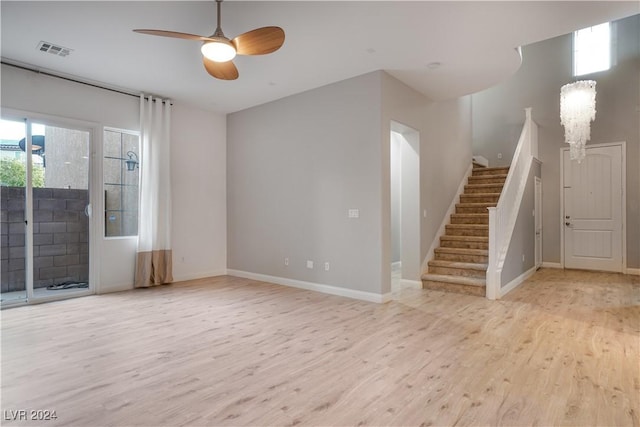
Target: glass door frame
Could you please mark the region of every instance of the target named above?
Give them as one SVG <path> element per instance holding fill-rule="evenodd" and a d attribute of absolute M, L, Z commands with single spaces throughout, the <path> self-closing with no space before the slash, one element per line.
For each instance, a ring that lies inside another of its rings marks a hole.
<path fill-rule="evenodd" d="M 25 123 L 26 182 L 25 187 L 25 278 L 26 298 L 2 304 L 1 309 L 29 304 L 34 304 L 96 294 L 98 289 L 99 269 L 98 242 L 101 235 L 100 220 L 100 214 L 96 215 L 102 208 L 99 197 L 101 185 L 101 163 L 96 160 L 101 158 L 96 151 L 101 145 L 101 125 L 96 123 L 13 109 L 3 107 L 0 113 L 0 119 Z M 33 190 L 32 185 L 33 173 L 32 142 L 32 127 L 33 123 L 88 132 L 89 136 L 88 158 L 88 192 L 89 198 L 88 215 L 89 219 L 88 231 L 89 261 L 88 288 L 56 295 L 37 297 L 34 293 L 33 281 L 34 277 L 33 234 Z"/>

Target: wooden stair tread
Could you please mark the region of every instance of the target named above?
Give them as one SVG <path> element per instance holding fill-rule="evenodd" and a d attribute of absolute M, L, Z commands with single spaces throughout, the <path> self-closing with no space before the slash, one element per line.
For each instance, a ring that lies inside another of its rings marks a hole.
<path fill-rule="evenodd" d="M 435 252 L 456 254 L 477 255 L 488 255 L 488 250 L 484 249 L 457 248 L 441 247 L 435 249 Z"/>
<path fill-rule="evenodd" d="M 488 210 L 487 213 L 455 213 L 451 215 L 452 217 L 467 218 L 484 218 L 488 216 Z"/>
<path fill-rule="evenodd" d="M 481 168 L 473 168 L 473 170 L 477 170 L 485 172 L 490 171 L 508 171 L 509 169 L 509 167 L 483 167 Z"/>
<path fill-rule="evenodd" d="M 504 184 L 496 183 L 476 183 L 472 184 L 467 184 L 466 183 L 465 188 L 479 188 L 498 187 L 502 187 L 503 185 Z"/>
<path fill-rule="evenodd" d="M 505 178 L 509 175 L 506 173 L 504 174 L 492 174 L 478 175 L 474 176 L 472 175 L 468 178 L 470 178 L 473 180 L 480 180 L 486 178 Z"/>
<path fill-rule="evenodd" d="M 473 176 L 469 177 L 468 183 L 465 185 L 473 185 L 490 184 L 494 184 L 503 185 L 506 180 L 506 176 L 500 175 L 483 175 L 479 176 Z M 481 182 L 487 180 L 498 180 L 498 182 Z"/>
<path fill-rule="evenodd" d="M 480 236 L 460 236 L 442 235 L 444 236 L 440 236 L 441 240 L 460 241 L 481 242 L 488 242 L 488 237 Z"/>
<path fill-rule="evenodd" d="M 458 203 L 457 202 L 456 207 L 466 207 L 470 208 L 479 207 L 491 207 L 496 205 L 496 202 L 471 202 L 469 203 Z"/>
<path fill-rule="evenodd" d="M 473 185 L 482 185 L 484 184 L 499 185 L 503 186 L 506 181 L 506 177 L 496 176 L 481 176 L 477 177 L 470 177 L 466 185 L 466 186 Z"/>
<path fill-rule="evenodd" d="M 428 262 L 428 266 L 433 266 L 453 268 L 482 271 L 486 271 L 488 264 L 484 263 L 473 263 L 453 261 L 439 260 L 432 260 Z"/>
<path fill-rule="evenodd" d="M 449 224 L 444 227 L 446 228 L 465 229 L 488 229 L 489 226 L 486 224 Z"/>
<path fill-rule="evenodd" d="M 453 276 L 433 274 L 423 274 L 421 277 L 422 280 L 448 283 L 455 284 L 471 286 L 482 287 L 486 287 L 486 280 L 484 279 L 469 277 L 457 276 Z"/>

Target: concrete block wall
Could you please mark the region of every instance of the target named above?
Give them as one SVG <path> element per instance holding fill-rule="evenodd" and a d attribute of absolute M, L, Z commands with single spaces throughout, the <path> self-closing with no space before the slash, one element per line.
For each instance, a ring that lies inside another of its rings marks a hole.
<path fill-rule="evenodd" d="M 88 282 L 89 262 L 89 223 L 84 211 L 89 199 L 88 191 L 79 189 L 34 188 L 33 235 L 34 273 L 34 289 L 70 281 L 79 282 Z M 20 291 L 25 289 L 25 228 L 24 217 L 25 189 L 21 187 L 0 187 L 1 240 L 0 254 L 1 262 L 0 279 L 2 292 Z"/>

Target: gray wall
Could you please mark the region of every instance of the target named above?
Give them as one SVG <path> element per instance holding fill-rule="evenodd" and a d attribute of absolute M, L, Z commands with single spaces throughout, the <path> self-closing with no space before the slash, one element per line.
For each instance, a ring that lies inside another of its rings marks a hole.
<path fill-rule="evenodd" d="M 380 72 L 375 72 L 299 94 L 229 115 L 227 121 L 228 143 L 227 158 L 228 268 L 237 270 L 342 287 L 380 294 L 382 290 L 380 267 L 382 245 L 380 222 L 381 175 Z M 348 209 L 359 209 L 360 219 L 348 219 Z M 307 259 L 315 262 L 314 269 L 305 268 Z M 330 261 L 330 271 L 324 271 L 323 264 Z M 289 266 L 284 265 L 284 257 L 289 257 Z"/>
<path fill-rule="evenodd" d="M 601 143 L 627 141 L 627 178 L 627 265 L 631 268 L 640 268 L 640 156 L 639 96 L 640 92 L 640 14 L 616 22 L 614 31 L 617 35 L 615 47 L 617 62 L 611 70 L 577 78 L 572 77 L 572 36 L 566 35 L 523 47 L 523 64 L 520 70 L 509 80 L 495 87 L 473 95 L 473 152 L 488 158 L 491 166 L 506 165 L 510 163 L 524 120 L 524 107 L 532 107 L 532 116 L 539 126 L 539 158 L 542 162 L 543 192 L 543 261 L 559 263 L 561 259 L 560 248 L 561 217 L 560 208 L 560 148 L 565 147 L 563 130 L 559 117 L 559 92 L 562 85 L 581 79 L 593 79 L 597 81 L 596 119 L 592 124 L 591 143 Z M 497 160 L 497 153 L 502 153 L 502 160 Z"/>
<path fill-rule="evenodd" d="M 525 188 L 521 205 L 520 205 L 512 236 L 505 260 L 501 276 L 501 284 L 503 287 L 511 281 L 533 267 L 535 263 L 535 241 L 534 237 L 535 223 L 535 218 L 533 215 L 535 208 L 535 177 L 541 177 L 541 164 L 533 159 Z"/>
<path fill-rule="evenodd" d="M 227 121 L 228 140 L 227 159 L 228 269 L 237 270 L 384 294 L 390 291 L 391 234 L 391 199 L 390 154 L 391 121 L 396 121 L 420 132 L 420 211 L 428 211 L 420 226 L 420 259 L 424 258 L 446 211 L 471 161 L 470 97 L 436 104 L 382 71 L 350 79 L 229 115 Z M 360 219 L 348 219 L 347 214 L 349 208 L 359 208 Z M 314 260 L 314 269 L 306 269 L 306 260 Z M 323 262 L 330 262 L 330 271 L 323 271 Z M 289 266 L 284 265 L 284 257 L 289 257 Z"/>

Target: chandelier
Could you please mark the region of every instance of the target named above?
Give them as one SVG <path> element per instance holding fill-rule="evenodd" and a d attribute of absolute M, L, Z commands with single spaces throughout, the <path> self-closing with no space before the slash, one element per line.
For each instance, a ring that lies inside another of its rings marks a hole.
<path fill-rule="evenodd" d="M 565 142 L 570 145 L 570 156 L 571 160 L 576 160 L 580 163 L 585 156 L 585 144 L 590 138 L 590 122 L 595 119 L 596 111 L 595 107 L 596 103 L 596 82 L 591 80 L 578 81 L 561 87 L 560 112 L 561 123 L 564 127 L 565 131 Z"/>

